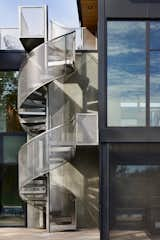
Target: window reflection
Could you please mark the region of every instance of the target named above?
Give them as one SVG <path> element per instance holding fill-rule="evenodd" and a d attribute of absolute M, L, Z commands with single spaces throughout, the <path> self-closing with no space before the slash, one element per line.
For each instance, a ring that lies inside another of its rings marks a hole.
<path fill-rule="evenodd" d="M 150 52 L 150 122 L 151 126 L 160 126 L 160 52 Z"/>
<path fill-rule="evenodd" d="M 111 218 L 112 224 L 111 228 L 121 229 L 125 230 L 146 229 L 153 232 L 154 226 L 155 216 L 160 216 L 158 207 L 155 214 L 154 209 L 155 206 L 159 207 L 160 195 L 160 189 L 158 184 L 160 176 L 160 165 L 117 165 L 115 169 L 115 174 L 112 180 L 112 187 L 111 200 L 113 204 L 111 204 Z"/>
<path fill-rule="evenodd" d="M 153 174 L 153 172 L 159 174 L 160 174 L 160 166 L 158 165 L 117 165 L 116 168 L 116 173 L 115 171 L 116 177 L 127 177 L 138 176 L 140 174 L 142 176 L 144 174 L 148 176 L 151 174 L 149 173 Z"/>
<path fill-rule="evenodd" d="M 108 36 L 108 63 L 107 75 L 108 81 L 108 126 L 145 126 L 145 60 L 146 56 L 145 49 L 145 22 L 132 22 L 116 21 L 114 22 L 108 22 L 108 30 L 107 28 Z"/>
<path fill-rule="evenodd" d="M 18 158 L 18 152 L 21 146 L 25 143 L 26 139 L 26 137 L 24 136 L 4 136 L 3 139 L 3 162 L 6 164 L 13 163 L 17 164 Z"/>
<path fill-rule="evenodd" d="M 159 49 L 160 51 L 160 40 L 159 42 L 160 36 L 160 22 L 151 22 L 150 25 L 150 49 Z"/>
<path fill-rule="evenodd" d="M 16 108 L 17 104 L 17 91 L 18 81 L 17 83 L 18 72 L 0 72 L 0 131 L 3 132 L 7 131 L 8 132 L 18 131 L 22 131 L 22 129 L 20 125 Z"/>
<path fill-rule="evenodd" d="M 23 226 L 23 228 L 25 224 L 24 213 L 24 204 L 20 198 L 19 196 L 18 189 L 18 170 L 17 165 L 13 164 L 7 165 L 2 164 L 0 165 L 1 183 L 0 185 L 1 189 L 0 209 L 0 227 L 8 226 L 12 227 L 17 226 Z"/>
<path fill-rule="evenodd" d="M 160 22 L 151 22 L 150 25 L 150 125 L 153 126 L 160 126 L 160 66 L 159 68 L 160 62 L 160 40 L 159 42 L 160 36 Z"/>

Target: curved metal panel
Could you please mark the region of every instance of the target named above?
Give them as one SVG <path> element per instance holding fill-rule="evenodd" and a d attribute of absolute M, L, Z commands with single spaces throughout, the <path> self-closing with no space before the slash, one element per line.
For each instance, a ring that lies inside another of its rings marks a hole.
<path fill-rule="evenodd" d="M 51 198 L 55 204 L 50 205 L 51 214 L 50 217 L 57 226 L 52 225 L 53 231 L 58 225 L 58 230 L 71 229 L 76 228 L 76 198 L 81 195 L 82 189 L 77 189 L 74 184 L 66 185 L 72 181 L 71 175 L 66 182 L 67 173 L 71 171 L 72 167 L 71 161 L 75 155 L 76 141 L 76 114 L 79 112 L 97 111 L 97 54 L 82 53 L 78 53 L 75 60 L 75 33 L 71 32 L 40 45 L 30 52 L 27 57 L 21 69 L 19 76 L 18 101 L 18 105 L 21 122 L 25 129 L 33 138 L 23 145 L 19 153 L 19 190 L 21 198 L 37 207 L 44 208 L 47 200 L 47 188 L 46 179 L 48 179 L 48 173 L 54 178 L 50 184 Z M 92 128 L 88 134 L 82 123 L 81 131 L 78 131 L 80 135 L 83 133 L 83 138 L 88 140 L 88 144 L 93 144 L 92 137 L 93 133 Z M 62 206 L 56 199 L 62 199 L 63 202 Z M 77 172 L 75 172 L 80 178 L 83 177 Z M 78 126 L 81 125 L 81 119 Z M 91 115 L 86 118 L 90 119 Z M 47 128 L 51 129 L 46 131 Z"/>
<path fill-rule="evenodd" d="M 20 72 L 19 78 L 18 97 L 18 107 L 20 108 L 29 95 L 41 87 L 54 80 L 61 77 L 66 75 L 67 68 L 66 67 L 67 64 L 74 66 L 74 39 L 75 35 L 73 31 L 72 33 L 62 36 L 56 39 L 50 41 L 39 46 L 29 53 L 27 58 Z"/>
<path fill-rule="evenodd" d="M 52 169 L 56 168 L 61 165 L 63 165 L 66 161 L 70 161 L 74 154 L 76 140 L 75 142 L 75 128 L 73 123 L 69 123 L 71 124 L 62 125 L 49 130 L 43 133 L 32 139 L 22 146 L 19 152 L 19 186 L 20 194 L 22 189 L 32 181 L 38 177 L 43 175 L 48 172 Z M 31 159 L 35 159 L 32 162 Z"/>

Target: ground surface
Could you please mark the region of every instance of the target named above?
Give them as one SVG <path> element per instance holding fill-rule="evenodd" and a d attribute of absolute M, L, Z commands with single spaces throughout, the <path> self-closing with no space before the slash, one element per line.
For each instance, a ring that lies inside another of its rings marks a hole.
<path fill-rule="evenodd" d="M 49 233 L 48 233 L 44 230 L 31 229 L 23 228 L 0 228 L 0 240 L 99 240 L 99 234 L 97 230 L 84 230 L 72 232 Z M 151 238 L 143 231 L 115 231 L 111 233 L 111 240 L 152 240 L 150 239 L 156 240 L 160 240 L 160 236 L 158 236 Z"/>
<path fill-rule="evenodd" d="M 83 231 L 67 232 L 52 233 L 48 233 L 44 230 L 33 229 L 21 228 L 0 228 L 0 240 L 99 240 L 99 235 L 98 231 L 94 230 Z"/>

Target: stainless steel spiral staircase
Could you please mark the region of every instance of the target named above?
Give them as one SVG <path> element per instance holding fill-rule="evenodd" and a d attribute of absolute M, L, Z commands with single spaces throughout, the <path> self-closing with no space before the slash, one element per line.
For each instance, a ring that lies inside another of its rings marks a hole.
<path fill-rule="evenodd" d="M 75 54 L 74 45 L 75 33 L 71 32 L 41 45 L 32 50 L 28 55 L 21 69 L 19 76 L 18 99 L 18 105 L 20 120 L 22 125 L 27 132 L 30 139 L 21 149 L 19 153 L 19 191 L 22 199 L 39 208 L 45 211 L 47 195 L 47 175 L 51 169 L 57 168 L 59 166 L 72 159 L 75 149 L 75 135 L 74 126 L 71 128 L 74 123 L 74 119 L 70 119 L 69 121 L 49 129 L 48 128 L 48 122 L 47 107 L 48 97 L 47 93 L 48 85 L 52 82 L 56 82 L 66 81 L 75 71 L 74 63 L 75 59 L 74 52 Z"/>
<path fill-rule="evenodd" d="M 27 53 L 26 58 L 20 70 L 18 88 L 18 108 L 21 125 L 27 133 L 27 143 L 20 148 L 19 155 L 19 192 L 22 199 L 28 203 L 46 214 L 48 221 L 52 220 L 52 230 L 67 230 L 76 228 L 76 197 L 81 195 L 78 192 L 82 191 L 77 188 L 76 184 L 71 183 L 72 177 L 66 179 L 64 167 L 74 159 L 77 145 L 98 145 L 97 106 L 97 90 L 89 84 L 90 80 L 87 75 L 88 73 L 91 77 L 96 79 L 97 57 L 96 53 L 91 54 L 81 51 L 75 52 L 75 42 L 76 36 L 75 31 L 67 30 L 65 34 L 47 41 L 44 37 L 44 42 L 38 45 L 42 41 L 42 36 L 30 38 L 20 38 L 25 48 L 26 45 L 26 51 L 31 50 Z M 24 32 L 30 33 L 28 26 L 22 17 Z M 91 39 L 90 43 L 93 44 L 93 37 L 89 38 L 87 33 L 87 39 Z M 65 167 L 70 175 L 69 170 L 71 166 Z M 87 70 L 87 64 L 91 66 Z M 48 223 L 48 228 L 50 228 L 50 223 Z"/>

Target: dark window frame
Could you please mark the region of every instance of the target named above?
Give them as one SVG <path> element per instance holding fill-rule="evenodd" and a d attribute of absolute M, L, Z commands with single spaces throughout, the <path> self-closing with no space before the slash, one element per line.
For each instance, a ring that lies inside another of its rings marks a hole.
<path fill-rule="evenodd" d="M 150 47 L 150 23 L 157 22 L 159 22 L 160 24 L 160 19 L 125 19 L 121 18 L 115 19 L 108 18 L 107 20 L 106 18 L 106 39 L 107 41 L 108 36 L 107 25 L 108 22 L 124 21 L 125 22 L 145 22 L 146 26 L 146 37 L 145 35 L 146 43 L 146 49 L 145 51 L 146 55 L 145 74 L 145 91 L 146 105 L 145 109 L 146 121 L 146 126 L 142 127 L 143 126 L 131 126 L 127 128 L 137 128 L 160 127 L 158 126 L 152 126 L 150 120 L 150 82 L 151 84 L 150 75 L 150 52 L 156 51 L 160 51 L 160 47 L 159 49 L 154 48 L 156 49 Z M 123 128 L 125 127 L 117 126 L 108 126 L 108 120 L 107 122 L 108 116 L 108 108 L 107 104 L 108 98 L 108 76 L 107 71 L 108 73 L 108 67 L 107 54 L 106 55 L 106 74 L 105 95 L 105 100 L 104 104 L 105 108 L 105 128 Z M 106 41 L 105 47 L 106 53 L 108 52 L 108 42 Z"/>
<path fill-rule="evenodd" d="M 100 200 L 100 240 L 109 240 L 109 204 L 109 157 L 109 147 L 110 143 L 130 142 L 131 143 L 137 142 L 142 143 L 150 142 L 155 143 L 160 142 L 160 127 L 152 127 L 148 126 L 144 127 L 137 127 L 135 132 L 135 127 L 116 127 L 112 128 L 107 126 L 107 90 L 107 54 L 107 33 L 106 35 L 107 27 L 107 21 L 110 20 L 114 21 L 118 20 L 133 21 L 160 21 L 160 18 L 128 18 L 122 18 L 118 19 L 106 18 L 106 8 L 107 4 L 105 0 L 103 0 L 98 2 L 99 4 L 98 42 L 99 62 L 99 76 L 98 74 L 99 82 L 99 126 L 100 154 Z M 108 131 L 111 133 L 108 135 Z M 150 116 L 147 118 L 150 119 Z"/>
<path fill-rule="evenodd" d="M 149 56 L 148 54 L 150 45 L 149 44 L 149 27 L 148 29 L 149 23 L 150 22 L 145 19 L 125 19 L 121 18 L 115 19 L 108 18 L 107 20 L 106 18 L 106 45 L 105 49 L 106 53 L 106 72 L 105 70 L 106 75 L 105 96 L 105 103 L 106 115 L 105 124 L 105 128 L 124 128 L 125 126 L 124 127 L 119 125 L 120 126 L 109 126 L 108 123 L 108 84 L 108 56 L 108 33 L 108 22 L 120 22 L 118 21 L 125 22 L 144 22 L 146 26 L 145 29 L 146 29 L 145 40 L 145 53 L 146 57 L 145 70 L 145 101 L 146 105 L 145 110 L 145 115 L 146 121 L 145 126 L 130 126 L 127 128 L 134 128 L 136 127 L 141 128 L 150 127 L 150 115 L 149 111 L 150 103 L 150 92 L 149 73 Z"/>

